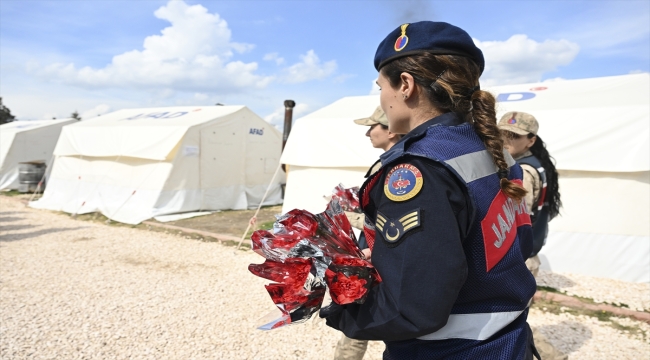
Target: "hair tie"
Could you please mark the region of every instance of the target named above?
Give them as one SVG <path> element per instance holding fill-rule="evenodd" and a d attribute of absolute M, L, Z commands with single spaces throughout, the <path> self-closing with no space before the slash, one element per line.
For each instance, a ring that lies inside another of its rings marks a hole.
<path fill-rule="evenodd" d="M 445 68 L 433 81 L 430 85 L 431 88 L 433 88 L 433 87 L 437 81 L 447 70 L 447 68 Z"/>
<path fill-rule="evenodd" d="M 508 174 L 509 171 L 506 169 L 502 169 L 497 172 L 499 179 L 507 178 Z"/>
<path fill-rule="evenodd" d="M 477 91 L 480 90 L 480 85 L 478 85 L 468 90 L 467 95 L 466 95 L 468 99 L 471 99 L 472 95 Z"/>

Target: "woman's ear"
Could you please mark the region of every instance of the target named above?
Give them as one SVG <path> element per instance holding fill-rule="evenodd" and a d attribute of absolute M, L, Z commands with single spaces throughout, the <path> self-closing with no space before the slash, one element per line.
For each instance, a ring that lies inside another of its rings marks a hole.
<path fill-rule="evenodd" d="M 528 138 L 529 141 L 528 142 L 526 145 L 526 147 L 527 149 L 533 146 L 537 139 L 537 136 L 533 136 L 532 138 Z"/>
<path fill-rule="evenodd" d="M 415 81 L 412 75 L 406 72 L 402 72 L 400 75 L 401 82 L 400 86 L 399 91 L 404 97 L 405 99 L 412 96 L 415 90 Z"/>

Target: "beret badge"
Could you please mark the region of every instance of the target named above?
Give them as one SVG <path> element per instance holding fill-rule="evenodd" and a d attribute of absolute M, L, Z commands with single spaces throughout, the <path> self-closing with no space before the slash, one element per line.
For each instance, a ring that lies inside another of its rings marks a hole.
<path fill-rule="evenodd" d="M 508 121 L 508 124 L 514 124 L 518 121 L 516 119 L 517 113 L 517 112 L 514 112 L 512 116 Z"/>
<path fill-rule="evenodd" d="M 408 24 L 404 24 L 402 25 L 401 26 L 401 36 L 398 37 L 395 43 L 394 47 L 395 51 L 400 51 L 404 49 L 408 43 L 408 38 L 406 35 L 406 28 L 410 25 Z"/>

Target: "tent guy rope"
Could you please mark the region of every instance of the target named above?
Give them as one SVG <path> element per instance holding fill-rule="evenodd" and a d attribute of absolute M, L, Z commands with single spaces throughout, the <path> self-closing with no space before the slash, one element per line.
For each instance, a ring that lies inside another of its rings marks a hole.
<path fill-rule="evenodd" d="M 237 246 L 236 250 L 240 250 L 239 249 L 243 241 L 251 227 L 254 223 L 254 219 L 256 219 L 259 212 L 267 196 L 270 189 L 273 185 L 273 182 L 278 173 L 280 168 L 281 168 L 282 163 L 278 163 L 278 165 L 272 177 L 269 182 L 269 184 L 260 202 L 254 215 L 249 222 L 247 227 L 242 236 Z"/>

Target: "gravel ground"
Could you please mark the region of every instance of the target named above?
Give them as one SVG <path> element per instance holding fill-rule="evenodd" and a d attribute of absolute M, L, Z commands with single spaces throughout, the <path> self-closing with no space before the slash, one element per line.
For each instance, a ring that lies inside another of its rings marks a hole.
<path fill-rule="evenodd" d="M 542 270 L 541 269 L 537 279 L 538 285 L 552 287 L 568 294 L 592 299 L 597 303 L 607 303 L 621 306 L 622 304 L 632 310 L 641 311 L 646 311 L 650 310 L 650 284 L 646 283 L 632 283 L 617 281 L 612 279 L 592 277 L 577 274 L 565 273 L 560 274 Z"/>
<path fill-rule="evenodd" d="M 261 263 L 263 259 L 252 252 L 236 251 L 232 247 L 186 239 L 175 235 L 73 220 L 67 216 L 26 208 L 16 200 L 0 196 L 0 359 L 330 359 L 340 335 L 319 320 L 266 332 L 256 330 L 262 316 L 274 308 L 263 287 L 265 281 L 250 274 L 247 270 L 248 263 Z M 648 324 L 622 319 L 623 325 L 641 327 L 647 335 L 630 334 L 592 318 L 564 313 L 557 315 L 533 309 L 529 321 L 573 359 L 630 359 L 649 358 Z M 364 359 L 380 359 L 384 344 L 372 342 Z"/>

